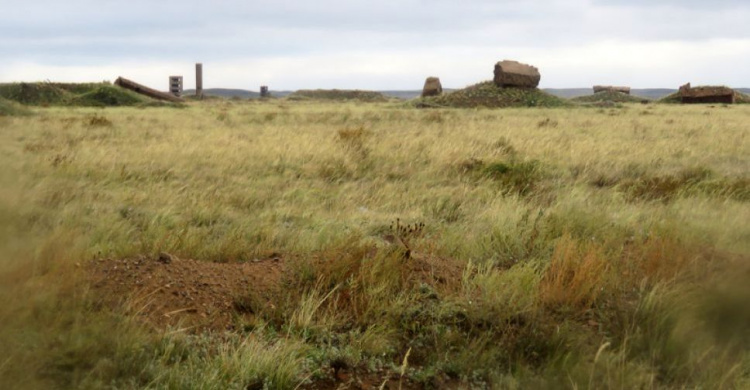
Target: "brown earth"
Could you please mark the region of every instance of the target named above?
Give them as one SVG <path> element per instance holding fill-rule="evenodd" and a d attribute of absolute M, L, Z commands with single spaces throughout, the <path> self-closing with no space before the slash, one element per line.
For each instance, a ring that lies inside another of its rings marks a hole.
<path fill-rule="evenodd" d="M 122 308 L 129 314 L 158 329 L 179 328 L 193 331 L 210 330 L 233 330 L 238 316 L 253 316 L 243 311 L 235 309 L 235 299 L 250 294 L 263 297 L 270 297 L 275 289 L 279 288 L 284 266 L 283 260 L 276 256 L 255 262 L 239 263 L 216 263 L 178 258 L 168 254 L 163 254 L 156 258 L 102 259 L 91 262 L 89 275 L 92 289 L 101 304 L 116 309 Z"/>
<path fill-rule="evenodd" d="M 302 390 L 326 390 L 330 389 L 345 390 L 370 390 L 386 389 L 394 390 L 396 389 L 405 390 L 438 389 L 468 389 L 469 386 L 462 384 L 459 380 L 450 378 L 445 375 L 439 375 L 434 378 L 428 383 L 419 383 L 412 380 L 406 376 L 402 378 L 398 373 L 388 373 L 383 370 L 376 372 L 370 372 L 364 369 L 345 369 L 337 370 L 331 369 L 331 376 L 328 378 L 316 380 L 311 383 L 305 384 L 299 387 Z"/>
<path fill-rule="evenodd" d="M 283 279 L 287 271 L 294 272 L 286 266 L 287 261 L 274 254 L 265 259 L 243 263 L 219 263 L 178 258 L 163 252 L 158 258 L 141 256 L 135 258 L 117 259 L 98 259 L 90 263 L 88 275 L 90 286 L 97 302 L 105 307 L 130 315 L 156 329 L 178 328 L 193 332 L 235 330 L 238 324 L 254 323 L 255 310 L 249 310 L 243 303 L 248 296 L 258 297 L 269 309 L 273 309 L 284 285 Z M 409 259 L 403 262 L 403 275 L 417 285 L 421 283 L 429 285 L 439 291 L 458 289 L 464 267 L 463 262 L 412 253 Z M 329 260 L 312 255 L 308 261 L 324 268 Z M 350 264 L 352 273 L 357 267 L 357 262 Z M 364 257 L 375 258 L 376 250 Z"/>

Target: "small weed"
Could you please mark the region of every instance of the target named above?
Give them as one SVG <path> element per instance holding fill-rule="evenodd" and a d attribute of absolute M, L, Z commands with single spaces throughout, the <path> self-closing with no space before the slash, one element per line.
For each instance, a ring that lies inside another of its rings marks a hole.
<path fill-rule="evenodd" d="M 370 153 L 370 149 L 366 144 L 373 133 L 362 126 L 353 128 L 345 128 L 337 131 L 337 139 L 344 147 L 356 160 L 361 162 L 368 159 Z"/>
<path fill-rule="evenodd" d="M 107 118 L 103 116 L 97 115 L 95 114 L 85 119 L 85 124 L 89 127 L 112 127 L 113 123 Z"/>
<path fill-rule="evenodd" d="M 445 120 L 444 116 L 442 112 L 437 110 L 432 110 L 428 112 L 422 117 L 422 121 L 428 123 L 443 123 Z"/>
<path fill-rule="evenodd" d="M 468 159 L 461 161 L 457 164 L 457 169 L 459 173 L 464 174 L 477 171 L 481 169 L 484 165 L 484 162 L 481 160 L 473 157 Z"/>
<path fill-rule="evenodd" d="M 70 164 L 74 159 L 72 155 L 64 153 L 60 153 L 55 155 L 50 158 L 50 162 L 53 167 L 58 167 L 64 165 Z"/>
<path fill-rule="evenodd" d="M 451 197 L 442 197 L 430 206 L 428 208 L 429 213 L 436 219 L 448 223 L 453 223 L 458 221 L 462 215 L 461 207 L 463 202 L 459 200 L 452 199 Z"/>
<path fill-rule="evenodd" d="M 395 243 L 399 243 L 403 247 L 404 253 L 404 258 L 409 259 L 412 253 L 412 246 L 411 241 L 422 236 L 424 231 L 425 224 L 420 222 L 412 225 L 402 225 L 400 218 L 390 224 L 390 231 L 393 233 L 386 236 L 386 240 Z"/>
<path fill-rule="evenodd" d="M 508 138 L 504 137 L 501 137 L 492 145 L 502 153 L 508 156 L 513 157 L 517 155 L 517 151 L 513 146 Z"/>
<path fill-rule="evenodd" d="M 546 127 L 550 127 L 554 128 L 558 126 L 558 122 L 549 118 L 545 118 L 544 120 L 540 121 L 537 123 L 537 127 L 542 128 Z"/>
<path fill-rule="evenodd" d="M 532 160 L 530 161 L 521 161 L 499 162 L 488 164 L 483 170 L 483 174 L 487 177 L 499 183 L 504 188 L 510 192 L 522 195 L 526 195 L 533 191 L 538 182 L 541 178 L 541 169 L 538 161 Z"/>

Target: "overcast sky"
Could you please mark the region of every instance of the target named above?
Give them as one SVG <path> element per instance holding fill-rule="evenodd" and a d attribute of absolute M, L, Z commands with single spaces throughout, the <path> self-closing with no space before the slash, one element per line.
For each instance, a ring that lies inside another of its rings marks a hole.
<path fill-rule="evenodd" d="M 217 0 L 211 1 L 177 0 L 0 0 L 0 82 L 49 80 L 70 82 L 113 80 L 121 75 L 165 91 L 169 75 L 184 75 L 186 88 L 194 87 L 194 62 L 204 63 L 204 88 L 219 87 L 257 90 L 261 84 L 276 90 L 310 88 L 421 89 L 426 76 L 439 76 L 444 87 L 461 87 L 492 78 L 493 63 L 508 58 L 538 66 L 542 75 L 541 88 L 589 87 L 594 84 L 628 85 L 636 88 L 677 87 L 685 82 L 750 87 L 750 0 L 393 0 Z"/>

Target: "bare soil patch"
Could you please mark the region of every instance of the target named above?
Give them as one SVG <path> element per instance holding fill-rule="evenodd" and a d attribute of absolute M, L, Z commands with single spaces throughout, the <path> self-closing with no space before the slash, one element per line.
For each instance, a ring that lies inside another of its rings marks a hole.
<path fill-rule="evenodd" d="M 90 271 L 91 285 L 100 303 L 113 308 L 124 308 L 125 312 L 158 329 L 171 328 L 181 328 L 194 331 L 213 330 L 232 330 L 238 316 L 250 316 L 254 314 L 235 309 L 235 298 L 251 293 L 258 296 L 271 296 L 271 292 L 279 287 L 284 267 L 283 259 L 276 257 L 248 263 L 216 263 L 179 258 L 165 254 L 155 258 L 101 259 L 92 262 Z"/>

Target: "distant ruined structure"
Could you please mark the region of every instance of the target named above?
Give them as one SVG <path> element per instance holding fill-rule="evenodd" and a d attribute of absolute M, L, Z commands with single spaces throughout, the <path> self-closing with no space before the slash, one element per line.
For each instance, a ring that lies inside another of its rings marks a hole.
<path fill-rule="evenodd" d="M 734 104 L 736 99 L 736 95 L 734 90 L 725 86 L 707 86 L 691 87 L 691 83 L 687 83 L 679 88 L 679 92 L 681 96 L 683 104 L 719 103 L 728 104 Z"/>
<path fill-rule="evenodd" d="M 170 76 L 169 79 L 169 90 L 173 95 L 177 97 L 181 97 L 183 90 L 183 77 L 181 76 Z"/>
<path fill-rule="evenodd" d="M 494 83 L 499 87 L 534 88 L 538 87 L 541 77 L 539 71 L 536 67 L 510 60 L 506 60 L 496 63 L 494 69 Z"/>
<path fill-rule="evenodd" d="M 425 82 L 421 96 L 423 97 L 434 96 L 438 96 L 442 94 L 443 90 L 439 77 L 428 77 Z"/>
<path fill-rule="evenodd" d="M 607 92 L 616 92 L 623 93 L 629 95 L 630 95 L 631 91 L 631 88 L 626 86 L 609 86 L 595 85 L 593 88 L 594 93 Z"/>
<path fill-rule="evenodd" d="M 196 83 L 195 96 L 200 99 L 204 98 L 203 97 L 203 70 L 202 63 L 196 63 Z"/>
<path fill-rule="evenodd" d="M 271 96 L 268 86 L 264 86 L 266 85 L 260 87 L 260 97 L 263 98 L 267 98 Z"/>
<path fill-rule="evenodd" d="M 164 100 L 172 102 L 185 102 L 182 98 L 176 96 L 170 93 L 167 93 L 152 89 L 143 85 L 122 77 L 118 77 L 114 84 L 120 87 L 125 88 L 140 94 L 156 99 L 160 100 Z"/>

